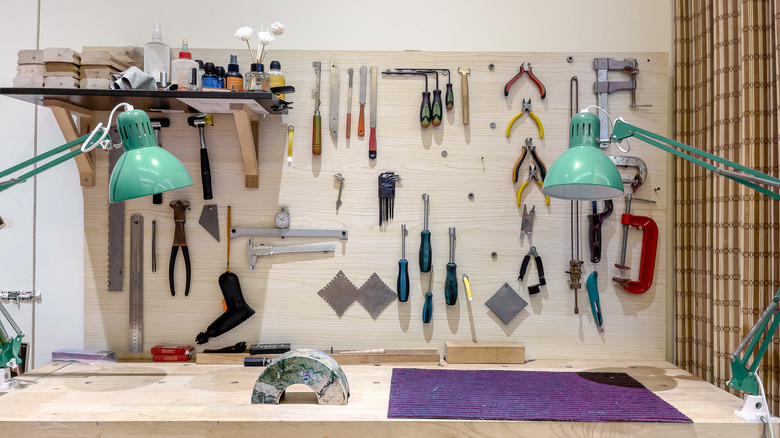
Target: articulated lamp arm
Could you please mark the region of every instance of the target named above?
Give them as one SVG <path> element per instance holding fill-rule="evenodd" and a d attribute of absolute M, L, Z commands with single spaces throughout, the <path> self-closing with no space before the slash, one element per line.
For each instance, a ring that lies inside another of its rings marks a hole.
<path fill-rule="evenodd" d="M 630 137 L 634 137 L 674 155 L 747 186 L 776 200 L 780 200 L 780 194 L 760 185 L 776 188 L 780 186 L 780 179 L 771 176 L 722 158 L 715 155 L 656 134 L 630 124 L 619 118 L 615 123 L 611 139 L 614 142 Z M 766 351 L 780 323 L 780 315 L 777 311 L 780 306 L 780 289 L 778 289 L 771 302 L 761 316 L 730 357 L 732 377 L 726 385 L 755 395 L 759 395 L 759 387 L 755 374 Z M 700 156 L 737 170 L 733 171 L 717 166 L 689 154 Z M 754 360 L 749 363 L 752 355 Z"/>

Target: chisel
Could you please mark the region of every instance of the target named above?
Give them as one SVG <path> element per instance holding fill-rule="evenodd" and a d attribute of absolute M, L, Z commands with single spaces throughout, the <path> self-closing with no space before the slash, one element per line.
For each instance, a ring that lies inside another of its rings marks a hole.
<path fill-rule="evenodd" d="M 364 112 L 366 99 L 367 77 L 367 69 L 365 65 L 362 65 L 360 69 L 360 79 L 359 102 L 360 107 L 359 111 L 358 134 L 359 138 L 364 136 Z"/>
<path fill-rule="evenodd" d="M 312 151 L 313 155 L 321 155 L 321 125 L 320 102 L 320 91 L 321 69 L 321 62 L 315 61 L 313 65 L 316 77 L 315 86 L 313 93 L 315 100 L 315 106 L 313 120 Z"/>
<path fill-rule="evenodd" d="M 399 301 L 406 302 L 409 297 L 409 285 L 408 262 L 405 257 L 405 239 L 407 234 L 408 234 L 405 223 L 402 227 L 402 256 L 400 261 L 399 259 L 399 271 L 397 283 L 398 295 Z"/>
<path fill-rule="evenodd" d="M 458 291 L 458 283 L 456 273 L 456 265 L 454 261 L 454 245 L 456 236 L 454 227 L 449 227 L 449 234 L 450 241 L 449 248 L 449 261 L 446 266 L 445 290 L 445 298 L 446 304 L 451 305 L 456 304 Z"/>
<path fill-rule="evenodd" d="M 347 70 L 348 74 L 348 87 L 347 102 L 346 125 L 346 138 L 349 139 L 351 134 L 351 111 L 352 105 L 353 83 L 353 70 L 354 69 L 350 68 Z"/>
<path fill-rule="evenodd" d="M 377 66 L 371 66 L 371 104 L 370 127 L 369 152 L 369 159 L 376 159 L 377 153 L 377 140 L 376 136 L 377 114 Z"/>
<path fill-rule="evenodd" d="M 423 323 L 429 323 L 432 318 L 433 305 L 432 298 L 432 285 L 433 271 L 429 275 L 429 286 L 428 291 L 425 295 L 424 305 L 422 311 L 422 317 Z"/>
<path fill-rule="evenodd" d="M 431 233 L 428 229 L 429 201 L 429 195 L 425 192 L 422 196 L 424 203 L 424 222 L 423 229 L 421 232 L 421 242 L 419 252 L 419 264 L 421 272 L 431 272 L 432 255 L 431 240 L 430 242 Z"/>

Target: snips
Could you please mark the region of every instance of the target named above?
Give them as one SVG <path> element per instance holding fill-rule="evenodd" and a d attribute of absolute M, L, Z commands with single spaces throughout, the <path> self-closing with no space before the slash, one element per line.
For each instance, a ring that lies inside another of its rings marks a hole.
<path fill-rule="evenodd" d="M 516 120 L 520 118 L 524 113 L 528 113 L 529 116 L 534 120 L 538 127 L 540 138 L 544 138 L 544 133 L 543 126 L 540 120 L 532 110 L 531 99 L 527 99 L 529 100 L 523 99 L 522 107 L 520 112 L 512 118 L 507 127 L 506 132 L 506 138 L 510 137 L 512 127 Z"/>
<path fill-rule="evenodd" d="M 169 283 L 171 295 L 175 297 L 175 282 L 174 284 L 176 258 L 180 247 L 184 258 L 186 275 L 185 296 L 188 296 L 191 282 L 191 266 L 189 253 L 186 241 L 184 225 L 186 221 L 186 210 L 189 209 L 190 203 L 185 200 L 178 200 L 169 202 L 169 206 L 174 210 L 174 224 L 175 222 L 173 243 L 169 265 Z"/>
<path fill-rule="evenodd" d="M 531 257 L 533 256 L 538 273 L 539 283 L 528 287 L 529 294 L 535 294 L 540 292 L 540 286 L 546 285 L 546 281 L 544 275 L 544 271 L 542 259 L 537 252 L 535 246 L 532 246 L 527 254 L 525 255 L 521 265 L 518 280 L 522 281 L 526 274 Z"/>

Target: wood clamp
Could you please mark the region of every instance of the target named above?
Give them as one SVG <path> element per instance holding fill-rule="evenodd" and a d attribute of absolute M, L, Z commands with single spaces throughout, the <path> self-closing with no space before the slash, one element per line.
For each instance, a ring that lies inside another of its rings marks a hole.
<path fill-rule="evenodd" d="M 638 281 L 632 281 L 628 278 L 613 277 L 613 281 L 627 292 L 638 294 L 646 292 L 652 284 L 657 249 L 658 233 L 658 228 L 655 222 L 651 218 L 642 216 L 631 215 L 630 210 L 632 199 L 645 202 L 655 203 L 655 201 L 636 198 L 632 198 L 632 194 L 626 194 L 626 208 L 624 213 L 621 218 L 624 230 L 621 256 L 620 263 L 614 266 L 621 270 L 629 270 L 630 268 L 625 265 L 628 232 L 631 226 L 643 231 L 642 247 Z"/>

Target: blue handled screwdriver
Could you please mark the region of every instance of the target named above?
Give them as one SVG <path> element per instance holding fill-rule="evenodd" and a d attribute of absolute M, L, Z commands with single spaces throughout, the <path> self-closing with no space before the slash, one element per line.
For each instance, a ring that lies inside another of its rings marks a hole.
<path fill-rule="evenodd" d="M 424 305 L 422 311 L 422 317 L 423 323 L 429 323 L 432 318 L 433 307 L 432 294 L 432 289 L 433 267 L 431 264 L 431 271 L 429 275 L 429 286 L 428 291 L 425 295 Z"/>
<path fill-rule="evenodd" d="M 428 227 L 429 201 L 429 195 L 425 192 L 422 196 L 424 203 L 424 212 L 423 229 L 421 232 L 421 243 L 419 251 L 419 263 L 421 272 L 430 272 L 431 270 L 432 255 L 431 238 L 431 233 Z"/>
<path fill-rule="evenodd" d="M 405 238 L 408 234 L 405 223 L 402 226 L 402 256 L 398 263 L 399 265 L 399 272 L 397 282 L 398 300 L 405 303 L 409 297 L 409 285 L 408 262 L 405 257 Z"/>

